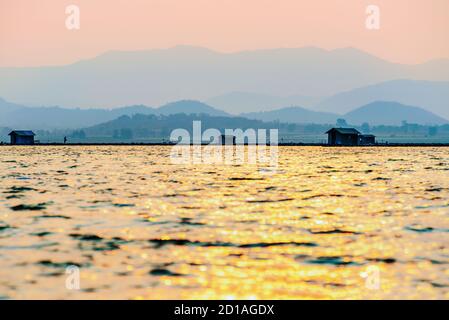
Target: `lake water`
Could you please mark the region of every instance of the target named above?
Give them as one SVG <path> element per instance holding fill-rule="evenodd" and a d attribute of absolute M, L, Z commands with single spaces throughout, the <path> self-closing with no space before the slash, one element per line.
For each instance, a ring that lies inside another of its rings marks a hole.
<path fill-rule="evenodd" d="M 171 164 L 169 147 L 135 147 L 131 146 L 75 147 L 0 147 L 0 298 L 50 298 L 203 299 L 268 299 L 449 298 L 449 148 L 357 148 L 279 147 L 279 163 L 276 172 L 265 172 L 252 164 Z M 79 266 L 81 290 L 69 290 L 66 286 L 66 266 Z"/>

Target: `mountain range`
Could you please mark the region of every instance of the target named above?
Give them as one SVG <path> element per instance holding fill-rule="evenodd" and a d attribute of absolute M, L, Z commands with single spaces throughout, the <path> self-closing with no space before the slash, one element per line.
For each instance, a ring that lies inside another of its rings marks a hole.
<path fill-rule="evenodd" d="M 327 97 L 289 96 L 285 97 L 254 93 L 242 92 L 233 92 L 219 96 L 206 100 L 207 103 L 232 114 L 257 112 L 264 111 L 270 111 L 290 106 L 301 106 L 311 110 L 331 113 L 344 114 L 360 106 L 368 104 L 375 101 L 394 101 L 406 105 L 419 106 L 431 112 L 449 119 L 449 81 L 423 81 L 402 79 L 400 80 L 394 80 L 358 88 Z"/>
<path fill-rule="evenodd" d="M 344 118 L 351 124 L 361 123 L 399 125 L 404 121 L 422 124 L 445 124 L 449 118 L 449 59 L 442 59 L 416 65 L 395 64 L 378 58 L 357 49 L 349 48 L 326 50 L 312 47 L 300 48 L 289 48 L 223 53 L 197 47 L 179 46 L 168 49 L 126 52 L 112 51 L 91 59 L 64 66 L 21 68 L 0 68 L 0 96 L 7 100 L 0 99 L 0 126 L 34 129 L 71 129 L 87 127 L 114 120 L 122 116 L 142 115 L 204 114 L 220 117 L 233 117 L 237 116 L 269 122 L 274 121 L 298 123 L 334 124 L 338 118 Z M 163 105 L 159 108 L 151 107 L 155 105 Z M 12 103 L 5 100 L 21 102 Z"/>
<path fill-rule="evenodd" d="M 251 119 L 255 119 L 265 121 L 275 121 L 293 123 L 335 124 L 338 118 L 346 120 L 350 125 L 360 125 L 365 122 L 371 125 L 387 125 L 400 126 L 403 121 L 424 125 L 439 125 L 449 123 L 447 120 L 419 107 L 409 106 L 395 102 L 383 101 L 376 101 L 357 108 L 345 114 L 341 115 L 325 112 L 319 112 L 313 111 L 300 107 L 291 107 L 283 108 L 271 111 L 242 114 L 241 116 Z"/>
<path fill-rule="evenodd" d="M 154 108 L 141 105 L 123 107 L 109 110 L 103 109 L 70 109 L 58 107 L 31 107 L 10 103 L 0 99 L 0 126 L 21 129 L 75 129 L 88 127 L 111 121 L 123 116 L 144 115 L 172 115 L 181 113 L 198 115 L 203 114 L 214 117 L 231 118 L 235 116 L 198 101 L 188 100 L 182 100 L 166 104 L 158 108 Z M 269 111 L 242 113 L 238 117 L 267 122 L 330 124 L 336 124 L 337 119 L 342 118 L 352 125 L 359 125 L 366 122 L 372 125 L 401 125 L 402 121 L 426 125 L 438 125 L 447 123 L 447 120 L 433 113 L 418 107 L 404 105 L 396 102 L 376 101 L 357 108 L 343 115 L 335 113 L 314 111 L 301 107 L 287 107 Z"/>
<path fill-rule="evenodd" d="M 449 81 L 449 59 L 435 60 L 423 64 L 413 65 L 398 64 L 383 60 L 362 51 L 352 48 L 328 50 L 313 47 L 272 49 L 226 53 L 222 53 L 199 47 L 179 46 L 174 48 L 131 52 L 111 51 L 92 59 L 80 61 L 71 65 L 61 66 L 22 68 L 0 68 L 0 96 L 10 101 L 16 101 L 26 105 L 55 105 L 86 108 L 111 108 L 126 105 L 159 105 L 182 99 L 205 100 L 235 92 L 252 92 L 277 97 L 297 97 L 287 104 L 310 106 L 302 97 L 327 97 L 347 91 L 397 79 L 440 81 Z M 334 110 L 331 102 L 323 103 L 320 110 L 341 113 L 337 105 Z M 238 109 L 233 106 L 225 112 L 251 112 L 269 109 Z M 281 107 L 281 104 L 273 103 L 271 108 Z M 397 100 L 377 96 L 376 99 Z M 261 102 L 253 102 L 259 106 Z"/>
<path fill-rule="evenodd" d="M 404 105 L 396 102 L 382 101 L 376 101 L 358 108 L 343 115 L 342 118 L 346 120 L 348 124 L 356 125 L 360 125 L 364 123 L 368 123 L 371 125 L 386 125 L 399 126 L 404 121 L 415 124 L 428 125 L 438 125 L 447 124 L 448 120 L 438 116 L 431 112 L 425 110 L 419 107 Z"/>
<path fill-rule="evenodd" d="M 197 101 L 184 100 L 171 103 L 155 108 L 139 105 L 123 107 L 112 109 L 72 109 L 57 107 L 29 107 L 8 102 L 0 98 L 0 126 L 16 128 L 43 129 L 73 129 L 92 126 L 101 123 L 113 120 L 125 115 L 129 116 L 137 114 L 142 114 L 147 115 L 151 114 L 158 115 L 167 115 L 179 113 L 208 114 L 214 116 L 230 116 L 224 112 Z"/>
<path fill-rule="evenodd" d="M 372 102 L 377 100 L 388 101 L 395 101 L 407 105 L 419 106 L 424 109 L 449 119 L 449 81 L 427 81 L 405 80 L 395 80 L 358 88 L 337 94 L 324 99 L 312 107 L 316 110 L 329 112 L 346 113 L 358 107 Z"/>

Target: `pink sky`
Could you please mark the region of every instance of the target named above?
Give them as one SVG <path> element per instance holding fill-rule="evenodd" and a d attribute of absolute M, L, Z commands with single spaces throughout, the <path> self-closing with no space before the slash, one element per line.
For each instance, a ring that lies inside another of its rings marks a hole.
<path fill-rule="evenodd" d="M 82 59 L 89 58 L 110 50 L 136 50 L 171 47 L 179 44 L 201 46 L 224 52 L 265 48 L 314 46 L 329 49 L 352 46 L 391 61 L 403 63 L 419 63 L 438 58 L 449 58 L 449 0 L 69 0 L 0 0 L 0 66 L 31 66 L 67 64 Z M 65 28 L 65 7 L 70 4 L 79 5 L 81 13 L 81 30 L 70 31 Z M 377 31 L 370 31 L 365 28 L 365 9 L 368 4 L 378 5 L 381 10 L 381 28 Z"/>

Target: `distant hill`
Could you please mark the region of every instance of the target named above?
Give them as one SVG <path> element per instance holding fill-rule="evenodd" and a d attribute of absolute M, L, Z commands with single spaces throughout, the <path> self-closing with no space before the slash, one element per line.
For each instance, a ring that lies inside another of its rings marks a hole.
<path fill-rule="evenodd" d="M 304 123 L 327 124 L 334 124 L 340 116 L 336 114 L 323 112 L 317 112 L 313 111 L 300 107 L 289 107 L 276 110 L 263 112 L 247 113 L 241 114 L 241 116 L 251 119 L 255 119 L 265 121 L 278 121 L 288 123 Z"/>
<path fill-rule="evenodd" d="M 133 116 L 122 116 L 117 119 L 83 129 L 87 136 L 92 137 L 104 137 L 123 136 L 123 131 L 131 137 L 136 138 L 160 137 L 163 136 L 168 137 L 172 130 L 180 128 L 186 129 L 187 131 L 192 132 L 193 121 L 201 121 L 201 125 L 203 131 L 209 128 L 215 128 L 220 130 L 238 128 L 244 129 L 251 128 L 274 128 L 277 124 L 271 124 L 256 120 L 252 120 L 240 117 L 232 117 L 212 116 L 205 114 L 177 114 L 165 116 L 166 115 L 145 115 L 137 114 Z M 128 133 L 132 131 L 132 135 Z"/>
<path fill-rule="evenodd" d="M 141 105 L 131 106 L 114 109 L 70 109 L 58 107 L 29 107 L 18 104 L 10 103 L 0 98 L 0 127 L 19 129 L 43 130 L 60 129 L 74 129 L 90 127 L 113 120 L 123 116 L 144 115 L 161 115 L 165 116 L 177 114 L 196 115 L 204 114 L 210 116 L 221 117 L 223 123 L 233 123 L 232 118 L 256 120 L 261 121 L 303 124 L 307 123 L 322 124 L 334 124 L 338 118 L 345 118 L 349 124 L 359 124 L 367 122 L 373 125 L 381 124 L 388 125 L 400 125 L 403 120 L 410 123 L 427 124 L 444 124 L 447 120 L 419 107 L 413 107 L 394 102 L 384 102 L 380 101 L 363 106 L 343 115 L 326 112 L 318 112 L 300 107 L 289 107 L 263 112 L 244 113 L 237 117 L 198 101 L 190 100 L 183 100 L 166 104 L 158 108 L 153 108 Z"/>
<path fill-rule="evenodd" d="M 198 101 L 190 100 L 180 100 L 182 101 L 173 102 L 162 106 L 155 110 L 155 113 L 165 115 L 176 114 L 180 113 L 193 114 L 207 114 L 213 116 L 230 116 L 226 112 L 216 109 L 204 103 Z"/>
<path fill-rule="evenodd" d="M 338 118 L 342 118 L 352 125 L 360 125 L 365 122 L 371 125 L 395 125 L 400 126 L 403 120 L 412 123 L 426 125 L 439 125 L 448 123 L 448 120 L 424 109 L 419 107 L 404 105 L 396 102 L 376 101 L 357 108 L 343 115 L 333 113 L 312 111 L 301 107 L 291 107 L 283 108 L 271 111 L 241 114 L 243 117 L 265 121 L 278 121 L 286 123 L 301 123 L 330 124 L 335 124 Z"/>
<path fill-rule="evenodd" d="M 283 97 L 265 94 L 245 92 L 231 92 L 226 94 L 220 95 L 206 100 L 206 103 L 217 107 L 232 114 L 239 114 L 243 112 L 247 113 L 256 112 L 269 111 L 281 108 L 287 106 L 292 106 L 299 105 L 307 107 L 311 106 L 319 102 L 321 98 L 319 97 L 315 97 L 299 96 L 299 95 Z"/>
<path fill-rule="evenodd" d="M 363 87 L 340 93 L 330 97 L 317 104 L 314 109 L 328 112 L 345 113 L 350 111 L 360 106 L 365 105 L 374 101 L 395 101 L 407 105 L 414 105 L 419 106 L 438 115 L 449 119 L 449 82 L 431 81 L 395 80 Z"/>
<path fill-rule="evenodd" d="M 402 121 L 406 121 L 410 123 L 425 125 L 439 125 L 448 123 L 449 121 L 419 107 L 403 105 L 395 102 L 377 101 L 358 108 L 342 116 L 350 125 L 359 125 L 365 122 L 369 123 L 371 125 L 401 125 Z"/>
<path fill-rule="evenodd" d="M 13 103 L 3 100 L 5 99 L 0 98 L 0 121 L 6 117 L 8 117 L 8 115 L 12 113 L 22 109 L 26 107 L 25 106 L 18 104 Z"/>
<path fill-rule="evenodd" d="M 391 63 L 359 50 L 352 48 L 329 50 L 311 47 L 297 48 L 285 48 L 224 53 L 217 52 L 203 48 L 183 46 L 167 49 L 129 52 L 117 51 L 109 52 L 94 58 L 63 66 L 23 68 L 0 68 L 0 96 L 11 101 L 18 101 L 30 105 L 54 105 L 87 108 L 93 105 L 105 108 L 137 104 L 156 105 L 187 98 L 205 101 L 209 98 L 228 92 L 258 92 L 274 96 L 306 95 L 311 96 L 327 96 L 377 83 L 398 79 L 408 79 L 442 81 L 449 81 L 449 60 L 438 60 L 418 65 L 407 65 Z M 243 109 L 239 112 L 249 112 L 255 109 Z M 326 110 L 322 110 L 336 112 L 340 110 Z"/>
<path fill-rule="evenodd" d="M 5 126 L 13 128 L 46 129 L 77 128 L 96 124 L 114 119 L 122 115 L 130 115 L 139 113 L 144 114 L 150 114 L 154 113 L 154 109 L 146 106 L 131 106 L 109 110 L 107 109 L 70 109 L 58 107 L 31 107 L 10 103 L 0 98 L 0 126 Z"/>
<path fill-rule="evenodd" d="M 227 116 L 225 112 L 213 108 L 201 102 L 184 100 L 167 104 L 159 108 L 153 108 L 141 105 L 123 107 L 114 109 L 72 109 L 57 107 L 29 107 L 8 102 L 0 98 L 0 126 L 13 128 L 44 129 L 73 129 L 83 127 L 87 127 L 112 120 L 124 115 L 131 116 L 135 114 L 161 114 L 166 115 L 179 113 L 194 114 L 199 114 L 201 113 L 218 116 Z"/>

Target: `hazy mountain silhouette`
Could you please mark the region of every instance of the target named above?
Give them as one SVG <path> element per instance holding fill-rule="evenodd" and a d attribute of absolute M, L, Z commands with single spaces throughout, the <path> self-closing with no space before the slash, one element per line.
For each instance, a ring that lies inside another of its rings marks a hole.
<path fill-rule="evenodd" d="M 144 114 L 151 114 L 155 112 L 153 108 L 142 106 L 131 106 L 109 110 L 107 109 L 70 109 L 58 107 L 31 107 L 10 103 L 0 98 L 0 126 L 5 126 L 15 128 L 44 129 L 65 128 L 75 128 L 92 125 L 111 120 L 123 115 Z"/>
<path fill-rule="evenodd" d="M 32 105 L 58 105 L 86 108 L 95 105 L 103 108 L 137 104 L 160 105 L 166 102 L 189 98 L 205 101 L 209 98 L 228 92 L 262 92 L 269 95 L 280 96 L 302 95 L 311 96 L 325 96 L 385 81 L 403 78 L 449 81 L 449 60 L 440 60 L 418 65 L 405 65 L 388 62 L 353 48 L 338 49 L 329 51 L 313 47 L 260 50 L 231 53 L 219 53 L 203 48 L 180 46 L 169 49 L 129 52 L 110 52 L 89 60 L 85 60 L 66 66 L 27 68 L 0 68 L 0 95 L 6 99 Z M 251 111 L 242 108 L 241 112 Z"/>
<path fill-rule="evenodd" d="M 289 123 L 304 123 L 327 124 L 334 124 L 340 116 L 336 114 L 331 113 L 319 112 L 312 111 L 301 107 L 289 107 L 271 111 L 251 113 L 244 113 L 240 115 L 250 119 L 255 119 L 265 121 L 277 121 Z"/>
<path fill-rule="evenodd" d="M 22 105 L 9 102 L 4 100 L 5 99 L 0 98 L 0 123 L 1 123 L 5 122 L 2 120 L 6 119 L 11 114 L 21 109 L 26 108 L 26 107 Z"/>
<path fill-rule="evenodd" d="M 114 109 L 70 109 L 58 107 L 29 107 L 17 104 L 7 102 L 0 98 L 0 126 L 18 128 L 41 129 L 68 128 L 75 128 L 86 127 L 116 119 L 121 116 L 126 115 L 130 116 L 136 114 L 161 114 L 166 115 L 179 113 L 194 114 L 199 114 L 201 113 L 218 116 L 228 116 L 225 112 L 216 109 L 201 102 L 188 100 L 173 102 L 157 108 L 153 108 L 141 105 L 123 107 Z"/>
<path fill-rule="evenodd" d="M 436 115 L 419 107 L 403 105 L 397 102 L 377 101 L 358 108 L 342 116 L 349 124 L 355 125 L 359 125 L 365 122 L 369 123 L 371 125 L 401 125 L 402 121 L 406 121 L 410 123 L 425 125 L 439 125 L 448 123 L 449 121 Z"/>
<path fill-rule="evenodd" d="M 278 121 L 288 123 L 304 123 L 327 124 L 335 124 L 338 118 L 344 118 L 349 124 L 356 125 L 360 125 L 366 122 L 373 125 L 401 125 L 402 121 L 406 121 L 412 123 L 426 125 L 438 125 L 448 123 L 447 120 L 431 112 L 427 111 L 423 108 L 405 105 L 395 102 L 375 101 L 375 102 L 359 107 L 352 111 L 343 115 L 335 114 L 337 113 L 317 112 L 299 107 L 288 107 L 266 112 L 248 113 L 241 114 L 243 117 L 265 121 Z"/>
<path fill-rule="evenodd" d="M 251 128 L 272 128 L 277 126 L 273 122 L 271 124 L 256 120 L 252 120 L 241 117 L 234 117 L 212 116 L 205 114 L 189 114 L 179 113 L 181 114 L 163 115 L 144 115 L 138 114 L 131 116 L 122 116 L 114 120 L 83 129 L 84 132 L 90 137 L 113 137 L 122 138 L 124 133 L 130 138 L 138 138 L 159 137 L 163 136 L 168 137 L 174 129 L 183 128 L 192 133 L 193 121 L 201 121 L 202 131 L 211 128 L 215 128 L 221 130 L 228 128 L 240 128 L 244 129 Z"/>
<path fill-rule="evenodd" d="M 394 80 L 360 88 L 337 94 L 322 101 L 313 109 L 330 112 L 345 113 L 363 105 L 376 101 L 394 101 L 408 105 L 416 105 L 434 113 L 449 119 L 449 82 L 422 81 L 406 80 Z"/>
<path fill-rule="evenodd" d="M 183 113 L 187 115 L 194 114 L 198 115 L 202 114 L 206 115 L 232 119 L 234 116 L 198 101 L 185 100 L 169 103 L 158 108 L 152 108 L 141 105 L 118 108 L 110 110 L 106 109 L 70 109 L 58 107 L 29 107 L 8 102 L 0 98 L 0 127 L 36 129 L 72 129 L 92 126 L 114 120 L 122 116 L 130 116 L 138 114 L 145 115 L 170 115 Z M 413 123 L 424 124 L 440 124 L 447 123 L 447 120 L 423 109 L 418 107 L 412 107 L 394 102 L 379 102 L 366 105 L 344 115 L 333 113 L 312 111 L 301 107 L 290 107 L 264 112 L 243 113 L 238 117 L 267 122 L 277 121 L 287 123 L 302 123 L 331 124 L 335 123 L 337 118 L 343 118 L 352 124 L 359 124 L 366 122 L 371 124 L 400 125 L 403 120 Z"/>
<path fill-rule="evenodd" d="M 157 109 L 155 109 L 155 113 L 165 115 L 176 114 L 180 113 L 193 114 L 206 114 L 214 116 L 231 116 L 223 111 L 214 108 L 204 103 L 198 101 L 190 100 L 182 100 L 175 102 L 169 103 Z"/>
<path fill-rule="evenodd" d="M 234 114 L 240 114 L 243 109 L 245 113 L 267 111 L 273 110 L 287 106 L 292 106 L 299 105 L 309 107 L 319 102 L 321 98 L 317 97 L 297 96 L 299 95 L 282 97 L 265 94 L 244 92 L 232 92 L 221 95 L 206 100 L 206 103 L 217 107 L 227 112 Z"/>

